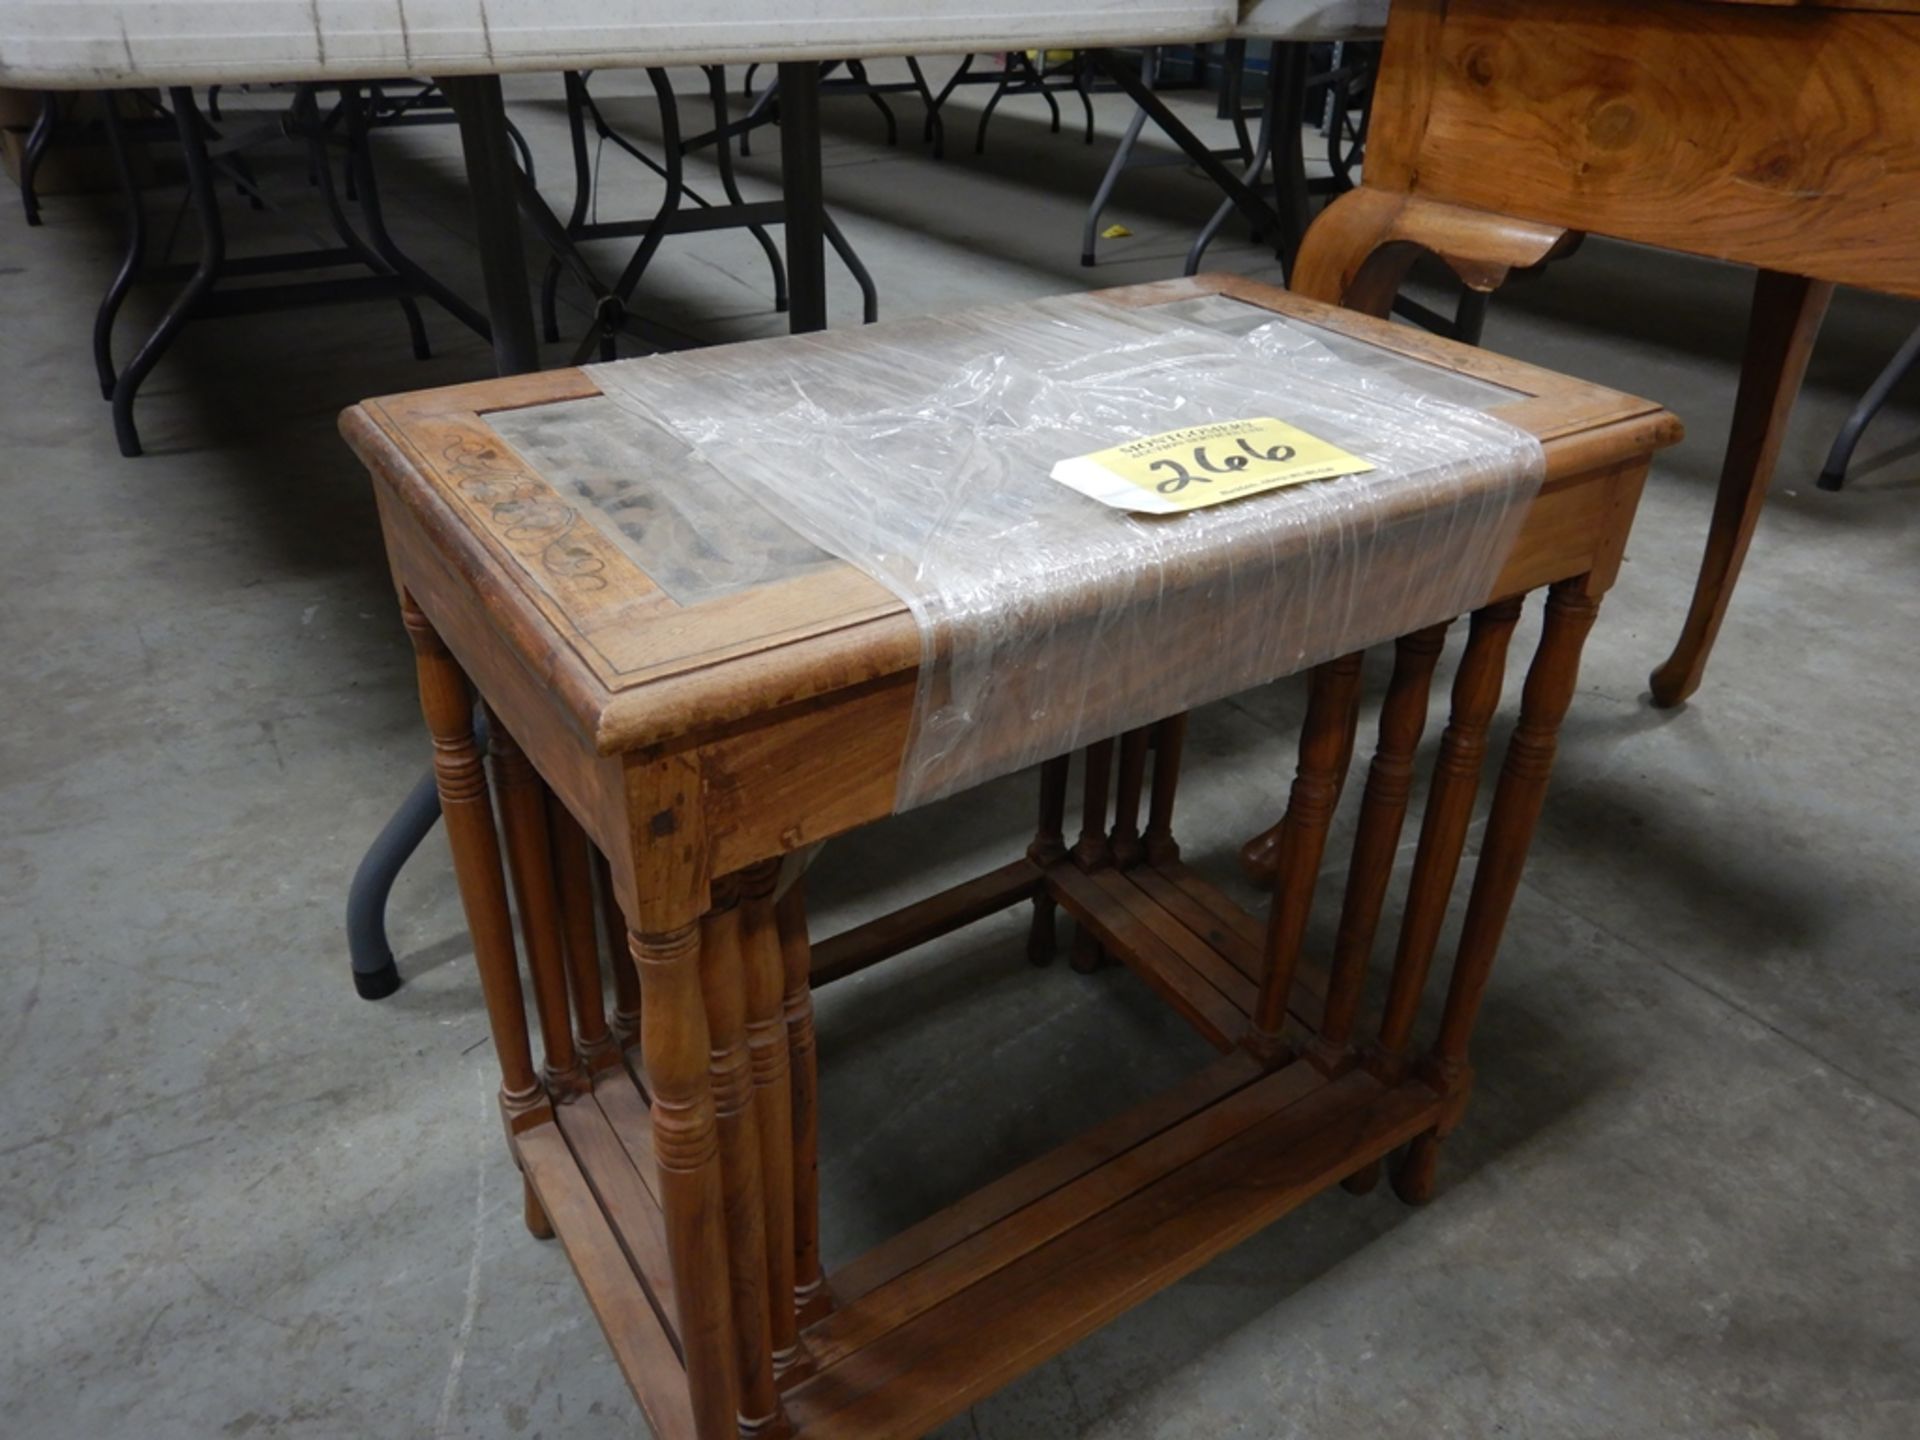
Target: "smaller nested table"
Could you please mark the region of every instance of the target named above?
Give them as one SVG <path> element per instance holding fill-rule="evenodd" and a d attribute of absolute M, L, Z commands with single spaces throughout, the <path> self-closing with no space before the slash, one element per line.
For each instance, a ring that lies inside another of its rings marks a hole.
<path fill-rule="evenodd" d="M 1438 1142 L 1459 1120 L 1470 1086 L 1467 1043 L 1538 814 L 1584 639 L 1618 567 L 1651 452 L 1678 437 L 1676 421 L 1652 404 L 1239 280 L 1212 278 L 1105 293 L 1100 302 L 1137 310 L 1214 295 L 1293 318 L 1360 363 L 1501 416 L 1542 441 L 1547 475 L 1466 627 L 1378 1023 L 1359 1016 L 1447 623 L 1427 623 L 1397 639 L 1336 938 L 1323 956 L 1305 938 L 1314 882 L 1356 740 L 1361 654 L 1318 664 L 1281 832 L 1272 913 L 1251 916 L 1181 863 L 1172 828 L 1184 719 L 1169 713 L 1087 749 L 1078 840 L 1066 838 L 1067 757 L 1041 765 L 1037 836 L 1002 868 L 854 931 L 810 946 L 798 852 L 893 812 L 923 654 L 917 624 L 894 593 L 849 564 L 783 561 L 777 536 L 753 533 L 698 545 L 653 501 L 673 476 L 625 472 L 567 419 L 601 398 L 588 372 L 560 371 L 367 402 L 346 415 L 344 431 L 373 472 L 503 1079 L 501 1105 L 535 1234 L 558 1234 L 626 1376 L 660 1437 L 919 1435 L 1337 1181 L 1362 1191 L 1400 1146 L 1395 1188 L 1413 1202 L 1431 1193 Z M 1076 957 L 1127 963 L 1222 1053 L 1176 1089 L 1102 1124 L 832 1272 L 821 1270 L 811 988 L 1008 906 L 1033 902 L 1032 955 L 1050 954 L 1057 909 L 1077 922 Z M 1483 837 L 1438 1033 L 1416 1046 L 1416 1018 L 1462 853 L 1514 629 L 1527 594 L 1546 588 L 1545 618 Z M 751 343 L 706 358 L 750 378 L 769 351 Z M 491 713 L 492 791 L 475 737 L 475 691 Z M 522 989 L 531 988 L 544 1055 L 536 1068 Z M 884 325 L 844 343 L 885 345 Z M 516 954 L 507 870 L 522 925 Z"/>

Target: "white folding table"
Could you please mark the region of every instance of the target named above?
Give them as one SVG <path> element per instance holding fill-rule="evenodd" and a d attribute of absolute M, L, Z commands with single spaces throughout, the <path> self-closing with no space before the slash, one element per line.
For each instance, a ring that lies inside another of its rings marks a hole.
<path fill-rule="evenodd" d="M 550 0 L 535 7 L 468 0 L 0 0 L 0 86 L 39 91 L 195 86 L 242 82 L 340 82 L 404 75 L 433 75 L 458 109 L 501 373 L 521 372 L 537 364 L 531 311 L 513 218 L 518 203 L 498 79 L 508 73 L 724 63 L 804 64 L 840 58 L 1052 46 L 1092 49 L 1247 38 L 1269 40 L 1360 34 L 1378 27 L 1385 0 L 1044 0 L 971 0 L 966 4 L 913 4 L 904 0 L 709 0 L 698 8 L 649 0 Z M 783 125 L 795 330 L 824 324 L 817 135 L 807 103 L 796 97 L 809 73 L 795 72 Z"/>
<path fill-rule="evenodd" d="M 503 74 L 724 63 L 778 63 L 783 104 L 781 133 L 790 324 L 795 332 L 825 327 L 825 233 L 819 145 L 818 66 L 825 60 L 1020 48 L 1147 46 L 1235 39 L 1286 40 L 1366 33 L 1380 26 L 1386 0 L 969 0 L 965 5 L 904 0 L 709 0 L 697 7 L 657 0 L 545 0 L 537 6 L 442 0 L 0 0 L 0 87 L 42 91 L 101 90 L 279 82 L 342 83 L 405 75 L 434 76 L 458 116 L 498 374 L 526 373 L 540 366 L 525 254 L 517 219 L 522 205 L 544 235 L 564 230 L 520 172 L 511 149 L 500 82 Z M 348 933 L 357 989 L 370 999 L 388 994 L 399 982 L 383 924 L 392 879 L 440 813 L 430 775 L 417 786 L 363 858 L 348 897 Z M 1172 116 L 1128 68 L 1103 55 L 1104 67 L 1261 229 L 1278 223 L 1273 209 Z"/>

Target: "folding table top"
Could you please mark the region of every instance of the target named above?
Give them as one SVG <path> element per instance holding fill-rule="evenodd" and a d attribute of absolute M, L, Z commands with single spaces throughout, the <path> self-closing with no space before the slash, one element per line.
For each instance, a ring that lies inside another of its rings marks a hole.
<path fill-rule="evenodd" d="M 1233 37 L 1319 39 L 1377 32 L 1384 22 L 1385 0 L 1063 0 L 912 4 L 904 0 L 705 0 L 697 6 L 653 0 L 549 0 L 538 5 L 449 0 L 0 0 L 0 86 L 34 89 L 92 89 L 124 86 L 364 79 L 405 75 L 460 75 L 703 63 L 742 63 L 1030 48 L 1192 43 Z"/>
<path fill-rule="evenodd" d="M 581 370 L 563 370 L 366 401 L 343 417 L 343 432 L 376 476 L 390 545 L 406 575 L 445 575 L 443 603 L 484 609 L 494 634 L 505 636 L 603 754 L 706 723 L 730 723 L 758 710 L 917 669 L 922 657 L 919 629 L 900 598 L 857 568 L 812 551 L 798 536 L 758 533 L 761 520 L 743 514 L 719 554 L 665 488 L 697 489 L 699 462 L 630 419 Z M 1541 499 L 1598 467 L 1637 459 L 1679 433 L 1672 417 L 1648 402 L 1229 276 L 1103 291 L 1102 301 L 1129 307 L 1170 305 L 1216 294 L 1305 324 L 1343 356 L 1531 431 L 1545 446 L 1548 473 Z M 1515 565 L 1547 560 L 1543 548 L 1593 546 L 1597 519 L 1569 511 L 1530 540 L 1524 531 Z M 752 342 L 703 353 L 750 370 L 773 359 L 763 344 Z"/>

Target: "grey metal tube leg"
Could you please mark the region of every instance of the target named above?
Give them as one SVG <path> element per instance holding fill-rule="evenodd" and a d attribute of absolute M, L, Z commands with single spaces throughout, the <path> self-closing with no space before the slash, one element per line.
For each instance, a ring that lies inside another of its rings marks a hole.
<path fill-rule="evenodd" d="M 1095 266 L 1099 223 L 1121 175 L 1128 167 L 1132 154 L 1148 118 L 1146 110 L 1137 106 L 1099 183 L 1084 220 L 1080 264 L 1086 267 Z M 1154 82 L 1153 69 L 1158 51 L 1149 51 L 1143 66 L 1142 83 L 1150 88 Z"/>
<path fill-rule="evenodd" d="M 1234 173 L 1168 109 L 1163 100 L 1144 85 L 1139 68 L 1131 68 L 1108 50 L 1088 51 L 1092 63 L 1147 112 L 1150 119 L 1227 195 L 1255 229 L 1262 234 L 1284 234 L 1287 226 L 1271 205 Z"/>
<path fill-rule="evenodd" d="M 1920 330 L 1916 328 L 1862 397 L 1837 434 L 1817 483 L 1822 490 L 1837 491 L 1842 488 L 1853 452 L 1865 429 L 1885 403 L 1893 389 L 1920 360 Z"/>
<path fill-rule="evenodd" d="M 346 927 L 355 991 L 365 1000 L 379 1000 L 397 991 L 401 982 L 385 927 L 386 906 L 397 875 L 442 814 L 434 774 L 430 771 L 422 775 L 373 841 L 356 869 L 347 898 Z"/>
<path fill-rule="evenodd" d="M 1281 109 L 1286 92 L 1283 76 L 1285 63 L 1281 44 L 1276 43 L 1270 51 L 1265 91 L 1257 138 L 1243 179 L 1251 187 L 1257 183 L 1270 158 L 1275 130 L 1279 126 L 1283 143 L 1290 139 L 1298 140 L 1298 124 L 1289 132 L 1281 121 Z M 1197 274 L 1207 249 L 1234 210 L 1233 199 L 1223 199 L 1190 246 L 1182 273 L 1189 276 Z"/>

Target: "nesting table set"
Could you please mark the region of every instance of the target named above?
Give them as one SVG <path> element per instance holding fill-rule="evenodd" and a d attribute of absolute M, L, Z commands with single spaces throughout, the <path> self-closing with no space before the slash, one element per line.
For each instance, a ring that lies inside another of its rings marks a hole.
<path fill-rule="evenodd" d="M 502 1109 L 533 1232 L 558 1236 L 656 1435 L 918 1436 L 1336 1182 L 1364 1191 L 1395 1150 L 1398 1193 L 1422 1201 L 1472 1086 L 1468 1042 L 1540 808 L 1585 636 L 1616 573 L 1651 453 L 1679 434 L 1659 406 L 1244 281 L 1208 276 L 1061 302 L 1007 342 L 1059 350 L 994 406 L 1082 374 L 1072 336 L 1137 325 L 1146 354 L 1209 356 L 1258 341 L 1306 374 L 1503 424 L 1533 455 L 1533 476 L 1501 503 L 1485 567 L 1450 592 L 1439 570 L 1478 472 L 1458 466 L 1419 486 L 1335 477 L 1181 516 L 1118 520 L 1082 496 L 1089 526 L 1128 536 L 1221 535 L 1153 574 L 1205 607 L 1294 512 L 1337 514 L 1341 545 L 1375 546 L 1365 591 L 1336 603 L 1325 556 L 1306 589 L 1312 693 L 1279 839 L 1271 914 L 1251 914 L 1182 863 L 1172 827 L 1185 729 L 1179 668 L 1092 685 L 1129 696 L 1123 729 L 1081 731 L 1078 836 L 1068 835 L 1069 757 L 982 743 L 966 765 L 928 738 L 963 687 L 965 628 L 928 629 L 923 602 L 723 496 L 733 443 L 721 418 L 690 442 L 646 416 L 716 387 L 765 396 L 765 428 L 813 421 L 831 386 L 782 412 L 779 379 L 814 374 L 804 336 L 701 351 L 691 382 L 677 357 L 526 376 L 365 402 L 342 428 L 374 476 L 499 1063 Z M 1059 910 L 1075 923 L 1075 960 L 1123 962 L 1221 1052 L 1185 1083 L 1094 1128 L 833 1271 L 822 1270 L 813 988 L 1004 908 L 1032 903 L 1031 957 L 1049 958 Z M 998 869 L 835 938 L 809 936 L 802 861 L 817 843 L 1032 759 L 1042 759 L 1033 843 Z M 1437 1032 L 1416 1042 L 1416 1019 L 1479 790 L 1510 642 L 1527 596 L 1545 589 L 1544 622 L 1492 800 Z M 1308 941 L 1308 911 L 1357 737 L 1363 647 L 1391 641 L 1394 659 L 1365 783 L 1337 936 L 1326 955 Z M 1440 653 L 1465 630 L 1378 1022 L 1361 1017 Z M 941 337 L 886 325 L 832 337 L 832 363 L 884 378 Z M 987 592 L 972 608 L 1017 629 L 1107 624 L 1071 590 L 1038 607 Z M 851 451 L 825 444 L 775 454 L 769 476 L 807 452 L 838 473 L 854 506 L 882 503 Z M 902 384 L 860 436 L 901 438 L 939 417 Z M 1217 646 L 1295 621 L 1249 604 L 1217 612 Z M 1179 640 L 1129 591 L 1130 622 L 1165 656 Z M 1191 336 L 1177 315 L 1204 314 L 1254 338 Z M 960 751 L 994 728 L 984 710 L 954 730 Z M 490 725 L 491 787 L 474 732 L 477 697 Z M 1373 606 L 1369 593 L 1397 587 L 1427 598 Z M 959 431 L 992 453 L 993 417 Z M 937 392 L 962 412 L 981 380 Z M 536 1066 L 524 995 L 530 989 L 542 1053 Z M 1010 471 L 987 489 L 1048 484 Z M 1328 615 L 1378 611 L 1358 629 Z M 983 311 L 980 334 L 1016 323 Z M 1294 563 L 1273 540 L 1274 574 Z"/>

